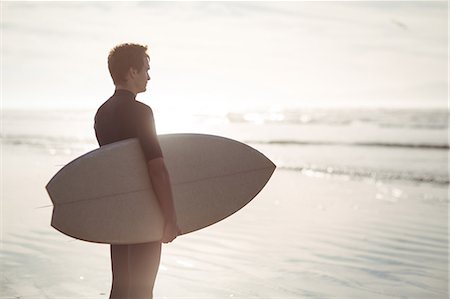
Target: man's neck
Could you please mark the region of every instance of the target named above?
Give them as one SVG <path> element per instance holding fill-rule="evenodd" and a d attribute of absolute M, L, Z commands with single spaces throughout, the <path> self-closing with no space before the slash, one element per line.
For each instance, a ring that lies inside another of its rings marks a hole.
<path fill-rule="evenodd" d="M 135 95 L 136 97 L 137 93 L 132 87 L 131 87 L 127 85 L 123 85 L 117 84 L 119 85 L 115 85 L 115 89 L 118 90 L 125 90 L 129 91 Z"/>

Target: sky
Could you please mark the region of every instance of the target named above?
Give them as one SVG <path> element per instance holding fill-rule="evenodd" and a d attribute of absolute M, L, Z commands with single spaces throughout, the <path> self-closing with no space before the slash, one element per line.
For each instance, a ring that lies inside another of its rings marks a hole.
<path fill-rule="evenodd" d="M 110 48 L 125 41 L 149 45 L 151 80 L 145 93 L 139 94 L 137 98 L 155 108 L 175 108 L 188 111 L 234 111 L 244 109 L 312 107 L 390 107 L 421 108 L 448 107 L 448 5 L 446 1 L 398 1 L 352 2 L 348 1 L 248 2 L 229 1 L 223 2 L 113 2 L 2 2 L 1 55 L 2 72 L 1 109 L 15 108 L 30 109 L 89 108 L 97 107 L 113 94 L 114 88 L 107 67 L 107 56 Z"/>

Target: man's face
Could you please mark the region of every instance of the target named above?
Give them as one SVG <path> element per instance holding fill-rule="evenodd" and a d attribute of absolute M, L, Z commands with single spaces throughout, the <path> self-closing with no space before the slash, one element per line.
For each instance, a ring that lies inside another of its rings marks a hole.
<path fill-rule="evenodd" d="M 150 70 L 149 61 L 147 57 L 144 57 L 144 65 L 141 71 L 140 72 L 136 72 L 135 81 L 136 87 L 138 91 L 138 92 L 142 92 L 146 91 L 147 82 L 150 80 L 150 75 L 149 77 L 148 71 Z"/>

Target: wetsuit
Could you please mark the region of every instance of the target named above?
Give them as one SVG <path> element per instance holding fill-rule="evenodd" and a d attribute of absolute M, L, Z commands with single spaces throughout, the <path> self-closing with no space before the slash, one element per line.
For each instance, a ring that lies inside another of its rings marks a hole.
<path fill-rule="evenodd" d="M 99 108 L 95 116 L 95 132 L 99 146 L 130 138 L 138 138 L 140 142 L 147 161 L 157 158 L 162 157 L 161 149 L 157 138 L 152 110 L 149 106 L 135 100 L 135 96 L 132 92 L 125 90 L 116 90 L 114 94 L 103 104 Z M 161 242 L 152 242 L 148 243 L 123 245 L 111 245 L 112 285 L 110 298 L 131 298 L 135 299 L 146 298 L 151 298 L 154 283 L 160 262 L 161 248 Z"/>

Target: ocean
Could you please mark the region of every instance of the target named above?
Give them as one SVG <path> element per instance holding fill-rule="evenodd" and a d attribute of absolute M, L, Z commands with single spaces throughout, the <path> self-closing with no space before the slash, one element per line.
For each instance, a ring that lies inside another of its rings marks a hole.
<path fill-rule="evenodd" d="M 448 111 L 439 109 L 361 109 L 278 108 L 272 109 L 207 114 L 165 110 L 154 111 L 158 134 L 191 132 L 220 135 L 247 143 L 262 152 L 277 165 L 277 170 L 265 189 L 246 207 L 226 220 L 196 233 L 180 237 L 173 243 L 165 246 L 155 289 L 155 298 L 440 298 L 448 298 Z M 82 242 L 64 236 L 50 227 L 51 203 L 44 189 L 45 183 L 64 165 L 83 153 L 97 148 L 93 127 L 94 110 L 3 110 L 1 126 L 2 152 L 2 197 L 1 298 L 106 298 L 109 293 L 110 273 L 107 246 Z"/>
<path fill-rule="evenodd" d="M 222 115 L 200 115 L 176 116 L 177 124 L 166 125 L 168 121 L 163 119 L 163 125 L 159 133 L 171 133 L 192 132 L 218 134 L 247 143 L 267 153 L 277 164 L 280 169 L 300 172 L 305 174 L 346 176 L 350 179 L 397 180 L 445 185 L 449 183 L 447 163 L 448 141 L 448 112 L 444 110 L 356 109 L 341 110 L 319 109 L 292 110 L 230 113 Z M 4 111 L 2 119 L 3 126 L 2 137 L 2 144 L 46 149 L 50 155 L 60 151 L 69 153 L 80 150 L 91 150 L 97 147 L 93 127 L 94 110 L 62 111 Z M 157 127 L 159 118 L 172 118 L 171 112 L 156 116 Z"/>

